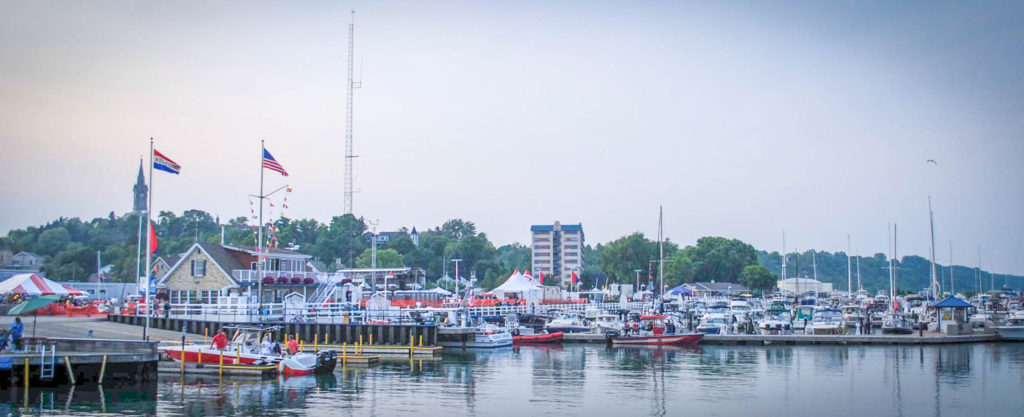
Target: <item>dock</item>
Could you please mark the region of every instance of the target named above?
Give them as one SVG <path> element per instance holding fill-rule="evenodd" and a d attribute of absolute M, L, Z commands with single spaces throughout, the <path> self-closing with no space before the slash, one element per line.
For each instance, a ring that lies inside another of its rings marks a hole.
<path fill-rule="evenodd" d="M 155 381 L 159 356 L 156 342 L 110 339 L 86 339 L 35 337 L 22 338 L 23 347 L 20 351 L 0 354 L 0 386 L 13 383 L 30 388 L 44 386 L 100 385 L 108 381 L 121 381 L 138 382 Z"/>
<path fill-rule="evenodd" d="M 158 367 L 159 374 L 172 374 L 197 375 L 207 375 L 216 377 L 225 376 L 242 379 L 258 379 L 276 377 L 278 373 L 276 365 L 256 365 L 234 364 L 225 364 L 222 366 L 218 364 L 205 364 L 187 363 L 182 366 L 181 362 L 169 361 L 160 361 Z"/>

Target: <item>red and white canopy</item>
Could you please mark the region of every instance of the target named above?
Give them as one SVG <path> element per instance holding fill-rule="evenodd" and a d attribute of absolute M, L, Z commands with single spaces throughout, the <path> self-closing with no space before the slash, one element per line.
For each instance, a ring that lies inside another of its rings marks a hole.
<path fill-rule="evenodd" d="M 80 295 L 85 293 L 81 291 L 58 283 L 37 274 L 26 273 L 15 275 L 0 283 L 0 294 L 16 294 L 28 296 L 51 295 Z"/>

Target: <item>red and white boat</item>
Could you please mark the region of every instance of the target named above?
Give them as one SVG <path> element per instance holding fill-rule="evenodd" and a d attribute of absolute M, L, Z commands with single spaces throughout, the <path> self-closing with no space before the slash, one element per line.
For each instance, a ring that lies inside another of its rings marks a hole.
<path fill-rule="evenodd" d="M 703 337 L 704 333 L 678 333 L 666 334 L 666 326 L 668 318 L 664 315 L 649 315 L 640 317 L 641 321 L 650 322 L 650 330 L 642 331 L 639 335 L 616 337 L 611 338 L 612 345 L 641 345 L 654 346 L 677 345 L 697 345 Z"/>
<path fill-rule="evenodd" d="M 513 336 L 513 341 L 515 345 L 524 344 L 559 343 L 565 334 L 562 332 L 554 332 L 552 333 L 548 333 L 528 335 Z"/>
<path fill-rule="evenodd" d="M 684 333 L 686 334 L 656 335 L 648 335 L 617 337 L 612 338 L 612 345 L 646 345 L 651 346 L 674 345 L 697 345 L 704 335 L 701 333 Z"/>
<path fill-rule="evenodd" d="M 278 355 L 260 351 L 260 341 L 263 334 L 272 332 L 276 328 L 252 328 L 237 327 L 229 329 L 234 333 L 231 341 L 224 350 L 217 349 L 208 344 L 169 345 L 161 347 L 162 351 L 174 361 L 195 364 L 219 365 L 223 359 L 224 365 L 256 365 L 261 366 L 274 365 L 278 366 L 279 373 L 286 376 L 329 373 L 334 370 L 336 363 L 336 353 L 332 350 L 323 350 L 318 353 L 299 352 L 293 355 Z"/>

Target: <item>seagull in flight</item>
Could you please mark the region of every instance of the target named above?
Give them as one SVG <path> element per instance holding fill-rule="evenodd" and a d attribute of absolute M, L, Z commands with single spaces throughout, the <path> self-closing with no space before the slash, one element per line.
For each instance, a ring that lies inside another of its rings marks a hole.
<path fill-rule="evenodd" d="M 929 159 L 925 162 L 927 163 L 931 163 L 937 166 L 938 164 L 935 160 L 931 159 Z"/>

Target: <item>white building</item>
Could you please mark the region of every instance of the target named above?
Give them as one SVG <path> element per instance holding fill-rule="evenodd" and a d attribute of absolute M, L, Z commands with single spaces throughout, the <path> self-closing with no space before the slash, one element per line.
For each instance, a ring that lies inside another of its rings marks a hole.
<path fill-rule="evenodd" d="M 788 279 L 777 281 L 777 287 L 782 291 L 787 291 L 796 294 L 802 294 L 807 292 L 826 293 L 831 293 L 833 288 L 831 283 L 823 283 L 817 280 L 809 278 L 788 278 Z"/>
<path fill-rule="evenodd" d="M 546 279 L 556 279 L 564 287 L 570 284 L 573 271 L 580 277 L 584 266 L 583 250 L 585 245 L 582 224 L 568 225 L 563 225 L 556 221 L 551 225 L 531 225 L 531 233 L 532 275 L 539 278 L 540 274 L 545 274 L 545 284 L 554 283 Z"/>

